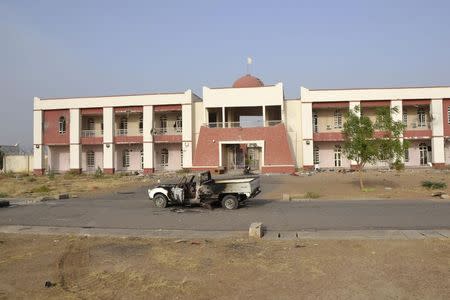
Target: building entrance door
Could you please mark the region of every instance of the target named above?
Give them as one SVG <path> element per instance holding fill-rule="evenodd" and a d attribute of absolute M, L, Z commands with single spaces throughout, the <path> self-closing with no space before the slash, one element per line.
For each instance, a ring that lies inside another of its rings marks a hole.
<path fill-rule="evenodd" d="M 428 146 L 424 143 L 422 143 L 419 145 L 420 165 L 427 165 L 429 160 Z"/>
<path fill-rule="evenodd" d="M 260 170 L 261 158 L 261 147 L 257 147 L 251 144 L 230 144 L 228 145 L 224 145 L 223 165 L 229 170 L 239 170 L 243 169 L 247 166 L 256 171 Z"/>

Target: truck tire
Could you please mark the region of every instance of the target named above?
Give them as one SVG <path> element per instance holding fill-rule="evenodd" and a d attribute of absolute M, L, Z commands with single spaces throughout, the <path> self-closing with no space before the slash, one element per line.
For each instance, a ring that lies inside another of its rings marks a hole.
<path fill-rule="evenodd" d="M 159 208 L 163 208 L 167 207 L 168 201 L 167 197 L 165 195 L 161 194 L 157 194 L 153 199 L 155 206 Z"/>
<path fill-rule="evenodd" d="M 232 195 L 227 195 L 222 199 L 221 203 L 223 208 L 230 210 L 236 209 L 238 208 L 239 202 L 236 196 Z"/>

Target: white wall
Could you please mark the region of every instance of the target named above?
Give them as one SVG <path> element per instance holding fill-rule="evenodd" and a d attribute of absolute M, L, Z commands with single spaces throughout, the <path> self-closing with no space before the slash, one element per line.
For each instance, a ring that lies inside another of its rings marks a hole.
<path fill-rule="evenodd" d="M 154 158 L 155 170 L 162 171 L 171 171 L 180 170 L 181 168 L 181 144 L 179 143 L 173 143 L 167 144 L 155 143 L 155 154 Z M 169 154 L 168 166 L 166 167 L 162 167 L 160 163 L 161 163 L 161 150 L 165 148 L 168 150 Z"/>
<path fill-rule="evenodd" d="M 119 144 L 115 146 L 115 159 L 116 171 L 120 172 L 131 171 L 142 171 L 141 164 L 141 150 L 143 150 L 143 148 L 142 144 L 134 144 L 130 145 L 126 144 L 126 145 Z M 130 151 L 130 166 L 128 167 L 123 167 L 123 153 L 125 149 L 131 150 Z"/>
<path fill-rule="evenodd" d="M 48 149 L 48 160 L 49 170 L 55 172 L 64 172 L 69 171 L 70 167 L 70 162 L 69 164 L 70 156 L 70 150 L 69 146 L 49 146 Z"/>
<path fill-rule="evenodd" d="M 3 170 L 4 172 L 25 173 L 29 173 L 33 171 L 33 155 L 7 155 L 9 156 L 4 156 L 3 160 Z"/>
<path fill-rule="evenodd" d="M 94 172 L 98 169 L 97 168 L 103 169 L 103 146 L 101 145 L 85 145 L 82 147 L 81 162 L 82 170 L 83 172 L 87 171 Z M 87 152 L 89 151 L 94 151 L 95 165 L 95 167 L 87 169 Z"/>
<path fill-rule="evenodd" d="M 285 101 L 286 118 L 286 122 L 285 122 L 290 144 L 292 152 L 294 155 L 296 166 L 299 169 L 302 165 L 302 139 L 301 104 L 300 99 L 296 100 L 291 100 Z"/>
<path fill-rule="evenodd" d="M 380 100 L 407 99 L 435 99 L 450 98 L 450 87 L 429 87 L 407 88 L 388 88 L 356 89 L 339 89 L 317 90 L 310 90 L 301 86 L 301 96 L 302 102 L 326 102 L 349 101 L 366 101 L 371 100 L 376 101 Z"/>
<path fill-rule="evenodd" d="M 283 106 L 283 102 L 284 98 L 283 93 L 283 87 L 282 83 L 278 83 L 277 85 L 271 86 L 248 88 L 222 88 L 212 89 L 207 87 L 203 87 L 203 100 L 204 108 L 213 107 L 238 107 L 278 105 Z"/>

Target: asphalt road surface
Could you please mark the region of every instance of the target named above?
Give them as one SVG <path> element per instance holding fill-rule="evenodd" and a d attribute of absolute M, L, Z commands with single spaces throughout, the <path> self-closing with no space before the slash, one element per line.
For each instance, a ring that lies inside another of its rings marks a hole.
<path fill-rule="evenodd" d="M 233 211 L 227 211 L 219 207 L 212 210 L 199 207 L 188 208 L 172 207 L 162 209 L 156 208 L 146 196 L 145 189 L 141 188 L 129 194 L 115 194 L 94 199 L 85 198 L 53 201 L 30 205 L 18 205 L 7 208 L 0 208 L 0 225 L 52 226 L 98 228 L 209 230 L 247 230 L 251 222 L 262 222 L 271 230 L 329 230 L 394 229 L 450 229 L 450 202 L 434 202 L 429 200 L 417 201 L 402 200 L 364 201 L 323 201 L 297 202 L 283 202 L 258 199 L 252 200 L 245 206 Z"/>

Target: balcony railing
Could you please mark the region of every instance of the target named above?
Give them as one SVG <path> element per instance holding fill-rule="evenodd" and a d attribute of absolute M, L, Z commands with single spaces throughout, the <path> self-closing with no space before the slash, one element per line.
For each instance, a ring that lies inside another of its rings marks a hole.
<path fill-rule="evenodd" d="M 119 136 L 127 136 L 128 134 L 128 129 L 116 129 L 116 134 L 114 135 Z"/>
<path fill-rule="evenodd" d="M 115 132 L 115 136 L 139 136 L 143 134 L 143 130 L 141 129 L 116 129 Z"/>
<path fill-rule="evenodd" d="M 102 137 L 103 135 L 103 130 L 82 130 L 81 133 L 81 137 Z"/>
<path fill-rule="evenodd" d="M 431 122 L 427 122 L 411 121 L 413 122 L 409 122 L 406 124 L 407 126 L 406 130 L 427 130 L 431 129 Z"/>
<path fill-rule="evenodd" d="M 229 122 L 211 122 L 203 125 L 210 128 L 247 128 L 264 127 L 268 127 L 277 125 L 282 123 L 282 120 L 274 120 L 264 121 L 261 120 L 257 121 L 251 121 Z"/>
<path fill-rule="evenodd" d="M 153 134 L 156 135 L 181 135 L 182 133 L 182 127 L 163 127 L 159 128 L 154 128 L 153 130 Z"/>

